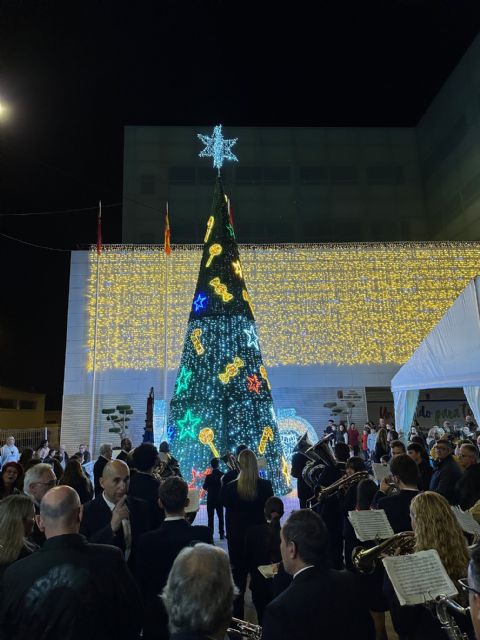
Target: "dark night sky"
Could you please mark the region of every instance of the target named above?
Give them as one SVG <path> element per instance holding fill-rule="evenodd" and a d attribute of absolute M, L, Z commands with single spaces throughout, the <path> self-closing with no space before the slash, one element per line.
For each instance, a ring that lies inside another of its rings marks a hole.
<path fill-rule="evenodd" d="M 128 124 L 274 126 L 414 126 L 478 32 L 480 25 L 480 3 L 476 0 L 337 0 L 310 2 L 302 0 L 286 5 L 260 0 L 243 2 L 158 0 L 149 2 L 87 0 L 82 3 L 29 0 L 0 0 L 0 98 L 10 103 L 15 117 L 0 126 L 0 233 L 56 248 L 70 249 L 96 241 L 96 212 L 20 217 L 2 215 L 8 213 L 52 211 L 95 206 L 100 197 L 106 205 L 122 202 L 123 126 Z M 61 407 L 70 254 L 31 248 L 0 236 L 1 301 L 0 312 L 0 384 L 46 392 L 49 407 Z M 121 241 L 121 206 L 104 210 L 104 242 Z"/>

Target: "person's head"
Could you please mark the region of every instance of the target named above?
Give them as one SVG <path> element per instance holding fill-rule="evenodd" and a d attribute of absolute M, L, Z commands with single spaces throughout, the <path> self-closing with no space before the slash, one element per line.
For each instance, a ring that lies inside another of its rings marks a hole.
<path fill-rule="evenodd" d="M 107 443 L 100 445 L 100 447 L 99 454 L 105 458 L 111 461 L 113 452 L 112 449 L 112 445 Z"/>
<path fill-rule="evenodd" d="M 174 476 L 166 479 L 162 482 L 159 488 L 159 501 L 160 505 L 165 511 L 167 515 L 184 515 L 185 509 L 189 502 L 188 495 L 188 485 L 183 478 Z"/>
<path fill-rule="evenodd" d="M 63 456 L 66 452 L 66 448 L 65 445 L 61 444 L 59 446 L 59 453 L 63 458 Z"/>
<path fill-rule="evenodd" d="M 135 448 L 132 455 L 132 459 L 134 468 L 142 472 L 151 472 L 158 462 L 158 452 L 156 447 L 150 443 L 143 443 Z"/>
<path fill-rule="evenodd" d="M 360 481 L 357 486 L 357 493 L 356 506 L 357 510 L 369 510 L 375 495 L 378 490 L 378 487 L 375 481 L 367 478 Z"/>
<path fill-rule="evenodd" d="M 162 595 L 169 621 L 170 633 L 192 633 L 217 639 L 223 639 L 232 617 L 233 601 L 237 591 L 232 578 L 228 556 L 223 550 L 208 544 L 200 543 L 194 546 L 183 548 L 175 559 Z"/>
<path fill-rule="evenodd" d="M 353 422 L 351 422 L 350 425 L 350 429 L 356 430 L 356 424 Z"/>
<path fill-rule="evenodd" d="M 410 431 L 410 435 L 412 436 L 417 435 L 417 428 L 413 425 L 412 424 Z"/>
<path fill-rule="evenodd" d="M 367 435 L 371 433 L 370 426 L 367 424 L 365 424 L 363 430 L 363 434 Z"/>
<path fill-rule="evenodd" d="M 247 449 L 247 447 L 245 444 L 241 444 L 236 447 L 236 454 L 235 454 L 237 458 L 238 458 L 241 452 Z"/>
<path fill-rule="evenodd" d="M 268 521 L 276 520 L 278 523 L 284 514 L 284 505 L 282 500 L 279 497 L 273 496 L 267 499 L 265 503 L 264 510 L 265 519 Z"/>
<path fill-rule="evenodd" d="M 1 473 L 3 486 L 12 490 L 16 487 L 20 486 L 21 481 L 23 474 L 23 470 L 20 464 L 16 462 L 11 461 L 3 465 Z"/>
<path fill-rule="evenodd" d="M 386 424 L 385 423 L 385 419 L 381 418 L 380 418 L 378 422 L 378 429 L 385 428 Z"/>
<path fill-rule="evenodd" d="M 479 452 L 476 446 L 472 444 L 465 443 L 460 446 L 460 450 L 458 455 L 459 461 L 460 466 L 465 469 L 469 467 L 478 463 L 479 456 Z"/>
<path fill-rule="evenodd" d="M 424 449 L 425 449 L 425 443 L 421 436 L 417 435 L 415 435 L 411 437 L 411 443 L 415 443 L 419 445 Z"/>
<path fill-rule="evenodd" d="M 390 445 L 392 458 L 394 458 L 399 455 L 405 454 L 406 450 L 405 446 L 403 442 L 399 440 L 393 440 Z"/>
<path fill-rule="evenodd" d="M 120 460 L 110 460 L 105 466 L 101 477 L 99 480 L 100 484 L 103 489 L 106 499 L 113 503 L 117 504 L 128 492 L 130 476 L 129 466 L 124 462 Z"/>
<path fill-rule="evenodd" d="M 396 484 L 401 488 L 405 487 L 414 488 L 418 488 L 418 467 L 414 460 L 407 454 L 403 453 L 393 458 L 390 464 L 391 473 Z"/>
<path fill-rule="evenodd" d="M 385 466 L 389 466 L 390 457 L 389 454 L 385 454 L 380 457 L 380 463 Z"/>
<path fill-rule="evenodd" d="M 80 444 L 79 447 L 79 451 L 82 455 L 86 450 L 86 445 L 84 444 Z"/>
<path fill-rule="evenodd" d="M 407 453 L 417 465 L 421 464 L 425 456 L 425 452 L 424 447 L 417 443 L 412 442 L 408 445 L 407 449 Z"/>
<path fill-rule="evenodd" d="M 218 469 L 219 467 L 219 459 L 215 457 L 216 458 L 212 458 L 210 462 L 210 465 L 212 469 Z"/>
<path fill-rule="evenodd" d="M 344 424 L 342 423 L 340 423 L 339 426 L 339 431 L 344 432 L 346 431 L 346 428 Z"/>
<path fill-rule="evenodd" d="M 336 460 L 340 462 L 345 462 L 349 459 L 350 455 L 350 451 L 349 447 L 346 443 L 342 442 L 337 442 L 334 447 L 334 455 Z"/>
<path fill-rule="evenodd" d="M 258 469 L 257 459 L 254 452 L 249 449 L 243 449 L 239 455 L 238 460 L 240 471 L 237 482 L 237 491 L 240 498 L 244 500 L 253 501 L 255 498 L 257 493 Z"/>
<path fill-rule="evenodd" d="M 162 441 L 159 446 L 159 451 L 163 453 L 169 453 L 170 451 L 169 443 L 166 441 Z"/>
<path fill-rule="evenodd" d="M 80 461 L 76 458 L 72 457 L 66 465 L 64 474 L 60 482 L 61 485 L 66 485 L 73 486 L 78 483 L 82 483 L 86 484 L 88 480 L 83 471 Z"/>
<path fill-rule="evenodd" d="M 355 473 L 362 471 L 366 471 L 365 461 L 359 456 L 353 456 L 347 460 L 346 465 L 346 475 L 349 476 L 353 475 Z"/>
<path fill-rule="evenodd" d="M 476 639 L 480 640 L 480 545 L 478 545 L 472 550 L 468 571 L 469 598 L 470 614 L 474 628 Z"/>
<path fill-rule="evenodd" d="M 40 443 L 38 449 L 47 449 L 49 448 L 49 444 L 48 439 L 42 439 Z"/>
<path fill-rule="evenodd" d="M 430 491 L 426 491 L 415 496 L 410 505 L 410 512 L 412 527 L 415 533 L 415 551 L 436 549 L 447 572 L 453 581 L 466 576 L 469 557 L 467 543 L 459 524 L 447 500 L 440 494 Z"/>
<path fill-rule="evenodd" d="M 7 446 L 14 446 L 15 442 L 15 438 L 12 436 L 10 436 L 6 438 L 6 442 Z"/>
<path fill-rule="evenodd" d="M 387 437 L 387 431 L 384 427 L 380 427 L 377 433 L 377 442 L 379 442 L 383 447 L 385 450 L 388 446 Z"/>
<path fill-rule="evenodd" d="M 128 453 L 129 452 L 131 451 L 133 446 L 132 442 L 130 438 L 126 437 L 126 438 L 121 439 L 121 449 Z"/>
<path fill-rule="evenodd" d="M 328 543 L 328 533 L 323 520 L 319 515 L 309 509 L 302 509 L 297 511 L 293 511 L 283 526 L 281 532 L 281 545 L 280 549 L 285 570 L 288 574 L 293 575 L 306 565 L 323 566 L 326 562 L 326 550 Z"/>
<path fill-rule="evenodd" d="M 24 538 L 30 535 L 33 529 L 35 513 L 34 508 L 34 503 L 30 497 L 23 495 L 11 495 L 0 501 L 0 564 L 9 563 L 17 560 L 24 542 Z"/>
<path fill-rule="evenodd" d="M 32 459 L 34 452 L 33 448 L 27 447 L 22 450 L 22 451 L 20 455 L 19 462 L 22 466 L 25 471 L 25 467 L 26 463 Z"/>
<path fill-rule="evenodd" d="M 435 448 L 437 459 L 441 460 L 445 459 L 452 454 L 452 447 L 450 442 L 447 438 L 438 439 L 435 445 Z"/>
<path fill-rule="evenodd" d="M 445 433 L 449 433 L 450 432 L 452 427 L 452 423 L 448 420 L 445 420 L 443 423 L 443 429 Z"/>
<path fill-rule="evenodd" d="M 24 493 L 31 497 L 35 503 L 39 504 L 46 493 L 56 485 L 56 477 L 50 464 L 42 463 L 38 463 L 26 470 L 24 481 Z"/>
<path fill-rule="evenodd" d="M 473 423 L 474 421 L 472 415 L 471 416 L 470 414 L 465 416 L 465 422 L 468 423 Z"/>
<path fill-rule="evenodd" d="M 40 505 L 40 515 L 36 517 L 39 529 L 44 532 L 47 539 L 55 536 L 69 534 L 74 534 L 79 532 L 82 513 L 82 509 L 79 496 L 75 490 L 68 486 L 58 486 L 47 492 L 43 498 Z"/>

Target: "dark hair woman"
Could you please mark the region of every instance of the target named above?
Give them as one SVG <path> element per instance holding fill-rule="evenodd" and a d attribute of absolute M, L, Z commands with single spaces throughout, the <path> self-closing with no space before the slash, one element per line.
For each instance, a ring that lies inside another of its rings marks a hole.
<path fill-rule="evenodd" d="M 389 447 L 387 439 L 387 433 L 386 429 L 382 427 L 378 430 L 377 436 L 374 454 L 374 461 L 380 464 L 382 456 L 389 455 Z"/>
<path fill-rule="evenodd" d="M 8 496 L 20 493 L 20 487 L 22 486 L 23 470 L 21 466 L 16 462 L 11 461 L 3 465 L 0 478 L 0 500 Z"/>
<path fill-rule="evenodd" d="M 78 459 L 73 458 L 69 460 L 66 466 L 64 474 L 59 483 L 59 485 L 66 485 L 72 487 L 79 495 L 81 503 L 84 504 L 93 498 L 93 489 L 91 481 L 86 475 Z"/>
<path fill-rule="evenodd" d="M 25 468 L 28 462 L 32 459 L 34 452 L 33 448 L 26 447 L 22 451 L 18 462 L 22 467 L 25 472 Z"/>
<path fill-rule="evenodd" d="M 274 496 L 267 499 L 264 509 L 265 523 L 251 528 L 246 533 L 244 557 L 245 566 L 250 575 L 250 587 L 253 603 L 257 612 L 258 624 L 262 624 L 263 613 L 266 607 L 274 597 L 273 586 L 273 580 L 265 578 L 257 568 L 263 565 L 272 565 L 272 574 L 276 571 L 281 560 L 280 545 L 280 520 L 284 513 L 284 505 L 280 498 Z"/>
<path fill-rule="evenodd" d="M 11 495 L 0 501 L 0 577 L 2 576 L 6 568 L 18 559 L 25 557 L 31 554 L 37 547 L 26 540 L 33 530 L 35 513 L 33 502 L 30 497 L 23 495 Z"/>
<path fill-rule="evenodd" d="M 221 502 L 226 508 L 226 532 L 228 544 L 228 549 L 235 583 L 240 590 L 240 594 L 234 604 L 234 616 L 243 619 L 243 601 L 247 572 L 244 562 L 244 549 L 246 533 L 251 526 L 264 524 L 264 508 L 266 500 L 273 495 L 273 489 L 270 481 L 259 477 L 257 459 L 253 451 L 245 448 L 238 457 L 240 472 L 237 478 L 222 487 L 221 494 Z"/>

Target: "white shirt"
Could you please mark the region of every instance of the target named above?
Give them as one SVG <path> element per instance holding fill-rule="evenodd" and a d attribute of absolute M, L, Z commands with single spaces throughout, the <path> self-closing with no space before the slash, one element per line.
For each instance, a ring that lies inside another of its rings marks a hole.
<path fill-rule="evenodd" d="M 306 570 L 314 567 L 314 565 L 307 565 L 298 571 L 293 575 L 293 579 L 295 579 L 298 575 Z"/>
<path fill-rule="evenodd" d="M 122 528 L 124 536 L 125 544 L 125 560 L 128 561 L 131 551 L 132 544 L 132 540 L 131 525 L 129 519 L 122 519 Z M 114 510 L 116 505 L 112 502 L 107 499 L 104 492 L 102 494 L 103 498 L 112 512 Z"/>
<path fill-rule="evenodd" d="M 185 520 L 185 517 L 183 516 L 169 516 L 164 518 L 164 522 L 171 521 L 181 520 Z"/>
<path fill-rule="evenodd" d="M 18 448 L 14 445 L 10 446 L 5 444 L 0 451 L 0 467 L 1 467 L 8 462 L 15 461 L 13 462 L 18 462 L 20 456 Z"/>

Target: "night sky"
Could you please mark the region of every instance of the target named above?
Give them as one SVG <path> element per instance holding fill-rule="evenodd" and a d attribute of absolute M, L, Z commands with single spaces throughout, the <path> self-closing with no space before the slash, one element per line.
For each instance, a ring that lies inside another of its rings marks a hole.
<path fill-rule="evenodd" d="M 129 125 L 322 126 L 414 126 L 480 29 L 480 2 L 476 0 L 337 0 L 284 4 L 258 0 L 241 2 L 158 0 L 154 2 L 90 1 L 79 3 L 27 0 L 0 1 L 0 99 L 11 105 L 12 119 L 0 125 L 0 233 L 39 245 L 68 250 L 83 247 L 96 240 L 96 204 L 101 198 L 105 206 L 103 232 L 104 242 L 121 242 L 123 127 Z M 33 248 L 0 235 L 1 300 L 0 313 L 0 384 L 47 393 L 47 408 L 60 408 L 62 395 L 70 253 Z M 55 211 L 55 215 L 10 216 L 4 214 Z M 80 214 L 64 211 L 85 208 Z"/>

